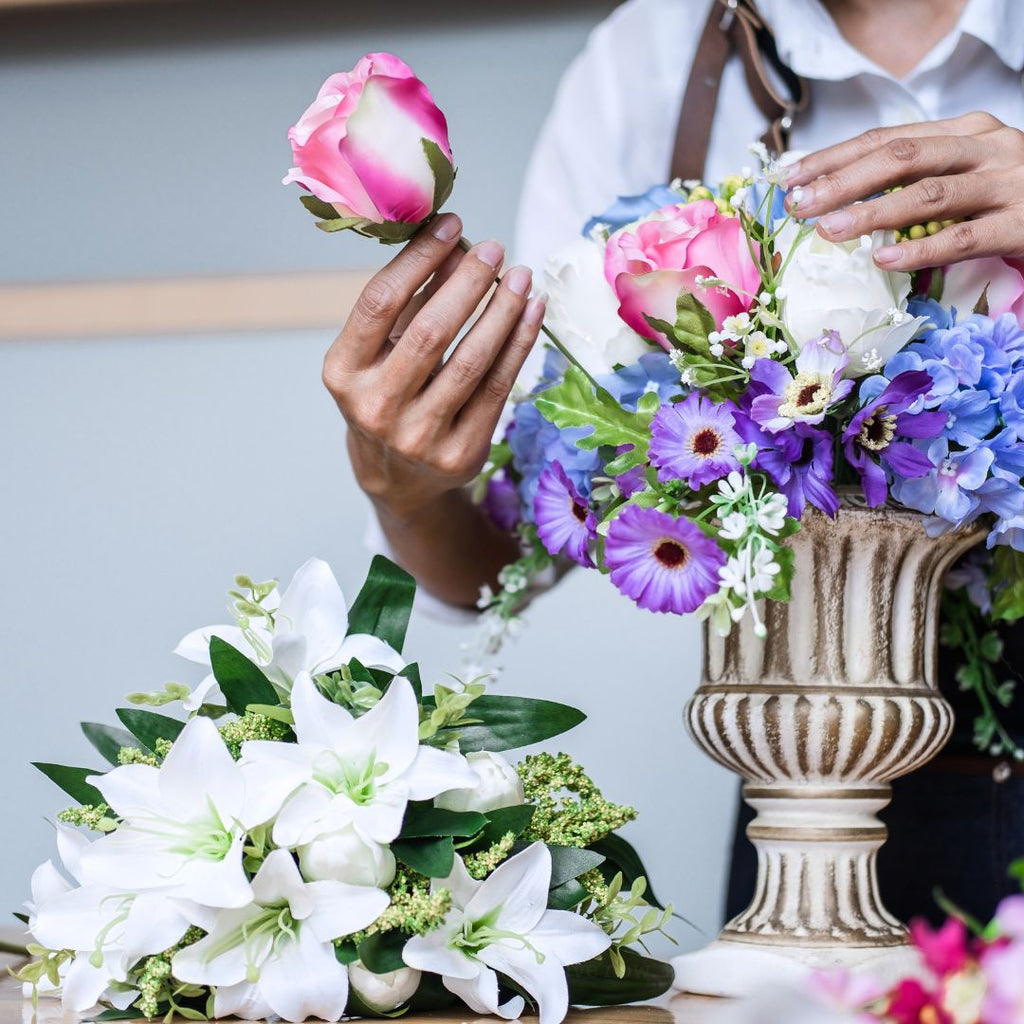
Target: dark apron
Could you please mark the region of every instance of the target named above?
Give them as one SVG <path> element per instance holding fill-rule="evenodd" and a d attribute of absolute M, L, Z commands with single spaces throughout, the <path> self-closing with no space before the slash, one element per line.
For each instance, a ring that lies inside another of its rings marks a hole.
<path fill-rule="evenodd" d="M 952 741 L 929 765 L 893 783 L 893 803 L 881 814 L 891 832 L 879 855 L 878 868 L 881 891 L 888 908 L 904 921 L 922 915 L 937 922 L 945 916 L 934 899 L 937 891 L 982 921 L 989 920 L 999 900 L 1018 888 L 1006 873 L 1010 862 L 1024 856 L 1024 766 L 981 755 L 972 744 L 973 721 L 979 709 L 974 695 L 961 692 L 955 681 L 957 652 L 939 648 L 939 686 L 957 715 Z M 807 84 L 780 61 L 769 26 L 761 19 L 752 0 L 714 0 L 685 89 L 672 161 L 670 178 L 699 179 L 703 177 L 722 71 L 731 56 L 736 55 L 742 63 L 750 95 L 769 124 L 762 141 L 777 153 L 787 148 L 790 125 L 810 100 Z M 755 850 L 744 834 L 755 813 L 741 800 L 736 822 L 726 904 L 727 920 L 745 910 L 753 896 L 757 868 Z M 1000 715 L 1017 744 L 1024 746 L 1024 624 L 1001 629 L 1005 645 L 1003 675 L 1022 680 L 1015 704 Z"/>

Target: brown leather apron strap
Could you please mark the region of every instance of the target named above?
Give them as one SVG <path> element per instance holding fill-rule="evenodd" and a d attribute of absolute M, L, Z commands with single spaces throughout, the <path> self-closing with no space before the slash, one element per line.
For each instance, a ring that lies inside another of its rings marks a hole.
<path fill-rule="evenodd" d="M 723 69 L 733 52 L 742 60 L 749 93 L 769 124 L 762 140 L 771 153 L 781 153 L 786 149 L 793 117 L 806 108 L 809 100 L 809 85 L 781 61 L 771 31 L 758 13 L 752 0 L 714 0 L 698 45 L 681 107 L 671 165 L 670 179 L 703 179 Z M 777 75 L 784 88 L 781 92 L 771 71 Z"/>

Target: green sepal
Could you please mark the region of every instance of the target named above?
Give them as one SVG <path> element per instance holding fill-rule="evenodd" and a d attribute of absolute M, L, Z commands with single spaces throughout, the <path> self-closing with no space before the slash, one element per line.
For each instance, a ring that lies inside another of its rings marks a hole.
<path fill-rule="evenodd" d="M 454 844 L 451 836 L 429 839 L 396 840 L 391 843 L 391 850 L 397 860 L 413 870 L 431 878 L 446 878 L 451 872 L 454 861 Z"/>
<path fill-rule="evenodd" d="M 118 708 L 115 713 L 122 723 L 142 744 L 148 750 L 155 753 L 158 740 L 162 739 L 174 743 L 184 726 L 183 722 L 152 712 L 135 708 Z"/>
<path fill-rule="evenodd" d="M 119 728 L 98 723 L 84 722 L 81 725 L 82 732 L 93 746 L 111 765 L 119 765 L 119 751 L 126 746 L 140 749 L 138 741 L 128 732 Z"/>
<path fill-rule="evenodd" d="M 452 192 L 457 171 L 450 160 L 436 142 L 424 137 L 421 141 L 429 165 L 434 177 L 435 184 L 432 210 L 436 213 L 449 198 Z"/>
<path fill-rule="evenodd" d="M 360 960 L 367 969 L 376 974 L 383 974 L 398 970 L 405 966 L 402 956 L 402 951 L 407 940 L 403 934 L 396 930 L 382 932 L 375 932 L 358 944 L 358 955 Z"/>
<path fill-rule="evenodd" d="M 987 282 L 982 292 L 972 310 L 972 314 L 976 314 L 988 317 L 990 307 L 988 293 L 991 282 Z"/>
<path fill-rule="evenodd" d="M 547 905 L 548 909 L 559 910 L 570 910 L 577 906 L 588 897 L 588 891 L 578 880 L 572 879 L 549 891 Z"/>
<path fill-rule="evenodd" d="M 566 732 L 585 720 L 586 716 L 579 710 L 566 705 L 540 699 L 492 695 L 483 695 L 472 703 L 472 714 L 479 724 L 459 726 L 437 732 L 439 737 L 451 732 L 457 735 L 460 749 L 464 753 L 485 750 L 495 752 L 526 746 Z M 424 696 L 423 703 L 424 708 L 433 708 L 433 697 Z"/>
<path fill-rule="evenodd" d="M 561 383 L 537 396 L 535 404 L 542 416 L 561 429 L 573 427 L 592 427 L 588 435 L 574 441 L 577 448 L 592 450 L 602 445 L 617 447 L 621 445 L 632 445 L 635 451 L 645 457 L 649 446 L 649 426 L 652 416 L 628 411 L 604 388 L 594 386 L 581 369 L 575 366 L 569 366 Z"/>
<path fill-rule="evenodd" d="M 428 801 L 408 803 L 398 839 L 409 839 L 443 837 L 448 836 L 467 837 L 474 836 L 484 828 L 488 820 L 483 814 L 476 812 L 459 812 L 441 808 L 436 808 Z"/>
<path fill-rule="evenodd" d="M 317 221 L 316 227 L 327 233 L 333 233 L 345 230 L 355 230 L 362 234 L 364 232 L 359 229 L 368 223 L 365 218 L 352 218 L 335 216 L 329 219 Z"/>
<path fill-rule="evenodd" d="M 566 968 L 570 1002 L 574 1004 L 597 1006 L 607 1006 L 646 1001 L 658 997 L 668 990 L 673 982 L 675 973 L 671 963 L 642 956 L 627 947 L 619 951 L 625 963 L 625 976 L 617 978 L 608 951 L 589 961 Z"/>
<path fill-rule="evenodd" d="M 281 701 L 275 688 L 257 665 L 230 644 L 218 637 L 211 636 L 209 648 L 212 671 L 231 710 L 240 715 L 244 715 L 250 704 L 271 705 L 280 705 Z"/>
<path fill-rule="evenodd" d="M 402 652 L 416 590 L 416 580 L 407 572 L 382 555 L 376 555 L 372 560 L 366 580 L 350 610 L 347 635 L 358 634 L 370 634 L 390 645 L 396 652 Z"/>
<path fill-rule="evenodd" d="M 30 923 L 30 919 L 28 915 L 19 911 L 15 911 L 11 914 L 18 920 L 27 925 Z"/>
<path fill-rule="evenodd" d="M 664 909 L 663 904 L 657 900 L 650 885 L 649 876 L 639 855 L 633 846 L 626 840 L 616 833 L 610 833 L 608 836 L 591 844 L 589 848 L 605 857 L 606 861 L 601 870 L 609 880 L 617 873 L 621 873 L 623 878 L 622 889 L 629 890 L 636 879 L 642 877 L 648 882 L 644 895 L 646 902 L 660 909 Z"/>
<path fill-rule="evenodd" d="M 105 802 L 102 794 L 93 786 L 85 781 L 86 777 L 104 774 L 103 772 L 86 768 L 67 766 L 43 762 L 31 762 L 34 766 L 55 783 L 66 793 L 81 804 L 97 806 Z"/>
<path fill-rule="evenodd" d="M 333 220 L 338 219 L 339 215 L 334 206 L 310 193 L 305 193 L 299 196 L 302 206 L 315 217 L 324 220 Z"/>
<path fill-rule="evenodd" d="M 476 849 L 485 849 L 496 843 L 510 832 L 517 838 L 526 830 L 533 818 L 536 808 L 528 803 L 496 809 L 486 812 L 487 823 L 471 845 Z"/>

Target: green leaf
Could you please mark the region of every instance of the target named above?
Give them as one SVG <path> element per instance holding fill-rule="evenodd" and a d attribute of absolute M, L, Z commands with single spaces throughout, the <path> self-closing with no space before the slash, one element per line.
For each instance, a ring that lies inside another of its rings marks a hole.
<path fill-rule="evenodd" d="M 243 716 L 250 704 L 280 705 L 281 701 L 274 687 L 259 667 L 230 644 L 218 637 L 212 635 L 209 646 L 212 671 L 232 711 Z"/>
<path fill-rule="evenodd" d="M 563 910 L 569 910 L 577 906 L 588 896 L 588 890 L 574 878 L 549 891 L 547 905 L 548 909 Z"/>
<path fill-rule="evenodd" d="M 113 1021 L 138 1021 L 141 1017 L 139 1011 L 130 1008 L 122 1010 L 112 1008 L 106 1010 L 94 1017 L 87 1018 L 88 1021 L 102 1022 Z"/>
<path fill-rule="evenodd" d="M 103 796 L 96 788 L 85 781 L 86 777 L 104 774 L 94 769 L 66 766 L 42 762 L 32 762 L 34 766 L 54 782 L 65 792 L 81 804 L 98 805 L 104 802 Z"/>
<path fill-rule="evenodd" d="M 608 878 L 620 871 L 623 877 L 623 888 L 628 890 L 639 876 L 647 880 L 647 888 L 643 898 L 652 905 L 664 910 L 663 904 L 658 901 L 651 887 L 649 877 L 640 856 L 631 844 L 616 833 L 611 833 L 603 839 L 591 844 L 590 849 L 606 857 L 606 862 L 602 869 Z"/>
<path fill-rule="evenodd" d="M 1024 857 L 1012 863 L 1008 870 L 1008 875 L 1013 878 L 1017 879 L 1020 884 L 1022 891 L 1024 891 Z"/>
<path fill-rule="evenodd" d="M 26 925 L 30 923 L 30 919 L 28 915 L 19 911 L 14 911 L 16 912 L 12 912 L 14 917 L 19 920 Z"/>
<path fill-rule="evenodd" d="M 250 704 L 247 709 L 253 713 L 277 721 L 290 727 L 294 725 L 294 715 L 291 709 L 278 705 Z"/>
<path fill-rule="evenodd" d="M 575 441 L 577 448 L 591 450 L 603 445 L 617 446 L 629 444 L 646 457 L 649 444 L 649 424 L 652 416 L 628 411 L 607 391 L 599 386 L 595 389 L 582 370 L 575 366 L 570 366 L 560 384 L 538 395 L 535 403 L 538 410 L 545 418 L 560 428 L 575 427 L 592 427 L 590 434 Z"/>
<path fill-rule="evenodd" d="M 795 555 L 793 549 L 787 546 L 779 546 L 775 553 L 775 561 L 780 565 L 781 570 L 775 577 L 775 581 L 773 586 L 766 596 L 767 600 L 782 602 L 788 602 L 791 597 L 791 586 L 795 563 Z"/>
<path fill-rule="evenodd" d="M 487 823 L 487 819 L 483 814 L 475 812 L 460 812 L 434 807 L 430 802 L 410 802 L 407 806 L 399 838 L 406 839 L 452 836 L 467 837 L 476 835 Z"/>
<path fill-rule="evenodd" d="M 702 355 L 710 354 L 709 349 L 708 335 L 716 330 L 716 323 L 713 315 L 692 293 L 683 292 L 678 296 L 676 321 L 673 330 L 674 337 L 680 345 Z"/>
<path fill-rule="evenodd" d="M 648 456 L 635 448 L 631 448 L 618 455 L 606 464 L 605 471 L 608 476 L 616 477 L 646 462 Z"/>
<path fill-rule="evenodd" d="M 300 201 L 306 210 L 319 219 L 328 220 L 338 219 L 339 215 L 336 209 L 330 204 L 309 193 L 300 195 Z"/>
<path fill-rule="evenodd" d="M 478 849 L 487 849 L 511 831 L 516 838 L 526 830 L 533 817 L 536 808 L 529 803 L 496 809 L 486 812 L 487 823 L 472 845 Z"/>
<path fill-rule="evenodd" d="M 472 715 L 481 724 L 456 727 L 453 731 L 458 734 L 460 750 L 464 753 L 484 750 L 496 752 L 526 746 L 562 734 L 584 721 L 586 717 L 581 711 L 566 705 L 540 699 L 492 695 L 483 695 L 472 703 Z M 426 708 L 432 705 L 432 698 L 425 697 L 423 703 Z M 440 731 L 438 735 L 450 732 L 446 729 Z"/>
<path fill-rule="evenodd" d="M 428 877 L 445 878 L 450 874 L 454 860 L 454 845 L 451 836 L 432 839 L 396 840 L 391 843 L 391 850 L 397 860 L 414 870 Z"/>
<path fill-rule="evenodd" d="M 434 176 L 435 184 L 433 202 L 433 212 L 438 211 L 450 197 L 456 175 L 456 171 L 451 161 L 437 143 L 424 137 L 421 141 L 431 170 Z"/>
<path fill-rule="evenodd" d="M 606 1006 L 645 1001 L 661 995 L 669 989 L 674 979 L 674 970 L 670 963 L 642 956 L 627 948 L 620 951 L 626 965 L 626 975 L 620 979 L 615 976 L 610 956 L 607 952 L 589 961 L 566 968 L 571 1003 L 596 1006 Z"/>
<path fill-rule="evenodd" d="M 444 1009 L 450 1006 L 456 1001 L 456 997 L 444 986 L 439 976 L 431 974 L 423 973 L 417 992 L 411 997 L 408 1005 L 411 1012 L 422 1013 Z"/>
<path fill-rule="evenodd" d="M 1004 545 L 998 545 L 993 552 L 993 571 L 991 580 L 995 594 L 993 605 L 992 617 L 1012 622 L 1024 617 L 1024 554 Z"/>
<path fill-rule="evenodd" d="M 562 846 L 547 844 L 552 859 L 552 870 L 549 888 L 554 889 L 576 878 L 580 875 L 604 863 L 606 857 L 589 849 Z M 528 845 L 517 843 L 514 848 Z"/>
<path fill-rule="evenodd" d="M 398 970 L 405 966 L 402 956 L 402 950 L 407 941 L 405 936 L 396 929 L 385 932 L 376 932 L 364 939 L 358 946 L 359 958 L 367 969 L 378 975 Z"/>
<path fill-rule="evenodd" d="M 140 748 L 139 744 L 131 734 L 124 730 L 98 723 L 85 722 L 80 724 L 83 733 L 96 750 L 110 763 L 114 765 L 119 765 L 119 752 L 121 748 L 126 747 Z"/>
<path fill-rule="evenodd" d="M 1001 659 L 1003 652 L 1003 643 L 997 632 L 993 630 L 981 636 L 979 644 L 979 651 L 982 657 L 986 660 L 993 663 L 997 662 Z"/>
<path fill-rule="evenodd" d="M 155 752 L 157 739 L 163 739 L 173 743 L 184 727 L 183 722 L 149 711 L 133 708 L 120 708 L 115 711 L 123 725 L 151 752 Z"/>
<path fill-rule="evenodd" d="M 349 613 L 348 635 L 357 634 L 371 634 L 389 644 L 395 651 L 402 652 L 416 589 L 415 578 L 384 556 L 378 555 L 373 558 L 368 575 Z"/>

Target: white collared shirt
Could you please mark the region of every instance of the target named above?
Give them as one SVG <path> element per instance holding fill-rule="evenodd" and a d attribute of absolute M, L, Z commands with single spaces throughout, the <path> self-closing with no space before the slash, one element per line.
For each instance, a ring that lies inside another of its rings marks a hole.
<path fill-rule="evenodd" d="M 710 0 L 629 0 L 593 30 L 585 49 L 567 70 L 535 149 L 522 194 L 517 224 L 516 259 L 539 270 L 547 254 L 575 236 L 587 219 L 600 213 L 619 195 L 637 194 L 667 178 L 681 100 Z M 758 8 L 773 29 L 781 59 L 811 84 L 811 108 L 797 119 L 790 141 L 794 149 L 810 151 L 850 138 L 870 128 L 951 117 L 984 109 L 1008 124 L 1024 129 L 1024 2 L 1020 0 L 969 0 L 956 26 L 905 79 L 897 80 L 848 44 L 819 0 L 759 0 Z M 723 75 L 706 168 L 706 180 L 713 182 L 754 162 L 746 147 L 765 132 L 764 119 L 748 94 L 741 62 L 733 56 Z"/>

